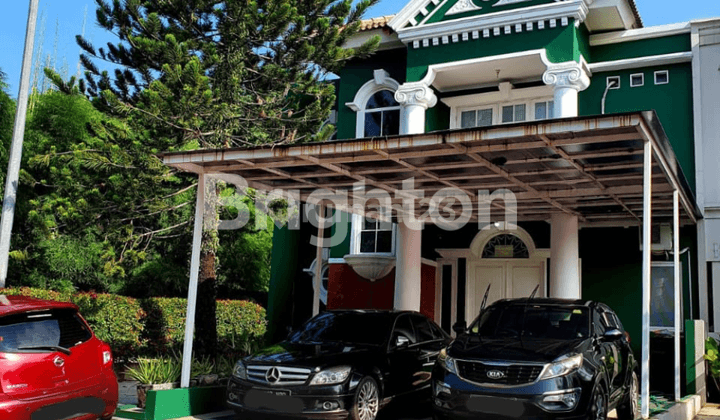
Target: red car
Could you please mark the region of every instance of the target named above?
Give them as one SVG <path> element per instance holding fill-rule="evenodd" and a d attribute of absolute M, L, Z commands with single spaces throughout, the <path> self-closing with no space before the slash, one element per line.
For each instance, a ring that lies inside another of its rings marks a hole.
<path fill-rule="evenodd" d="M 110 419 L 115 411 L 118 400 L 118 384 L 113 368 L 111 348 L 96 337 L 85 320 L 80 316 L 76 304 L 42 300 L 25 297 L 0 295 L 0 419 L 25 420 L 48 420 L 71 419 L 83 420 Z"/>

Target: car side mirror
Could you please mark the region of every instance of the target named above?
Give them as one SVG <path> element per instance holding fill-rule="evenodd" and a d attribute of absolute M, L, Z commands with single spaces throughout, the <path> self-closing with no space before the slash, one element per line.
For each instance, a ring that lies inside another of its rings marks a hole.
<path fill-rule="evenodd" d="M 454 324 L 452 328 L 454 332 L 458 335 L 465 333 L 467 329 L 467 323 L 464 321 L 459 321 Z"/>
<path fill-rule="evenodd" d="M 400 335 L 396 337 L 395 345 L 397 349 L 400 349 L 405 348 L 409 346 L 410 342 L 410 341 L 406 336 Z"/>
<path fill-rule="evenodd" d="M 604 332 L 603 338 L 602 336 L 603 341 L 609 342 L 616 341 L 622 338 L 623 337 L 623 333 L 618 329 L 611 329 Z"/>

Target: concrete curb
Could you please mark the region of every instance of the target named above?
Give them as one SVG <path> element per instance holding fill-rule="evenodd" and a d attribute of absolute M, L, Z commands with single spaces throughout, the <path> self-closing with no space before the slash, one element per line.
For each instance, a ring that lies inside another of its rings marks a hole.
<path fill-rule="evenodd" d="M 226 411 L 210 413 L 194 416 L 190 416 L 179 418 L 171 419 L 174 420 L 211 420 L 213 419 L 229 417 L 235 415 L 234 411 L 230 410 L 226 410 Z M 127 420 L 116 417 L 113 417 L 113 420 Z"/>
<path fill-rule="evenodd" d="M 651 418 L 655 420 L 693 420 L 698 414 L 702 408 L 702 401 L 700 395 L 692 395 L 677 403 L 667 411 Z"/>

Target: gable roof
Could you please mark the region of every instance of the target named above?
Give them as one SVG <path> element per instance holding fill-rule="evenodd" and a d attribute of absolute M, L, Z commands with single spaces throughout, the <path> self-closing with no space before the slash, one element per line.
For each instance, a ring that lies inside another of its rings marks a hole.
<path fill-rule="evenodd" d="M 373 24 L 371 22 L 381 19 L 384 20 L 382 26 L 391 26 L 394 30 L 399 31 L 410 21 L 412 26 L 417 27 L 416 22 L 414 17 L 420 13 L 425 16 L 434 12 L 437 8 L 443 4 L 443 0 L 410 0 L 402 9 L 401 11 L 394 15 L 363 21 L 363 23 L 368 22 L 368 26 Z M 644 26 L 635 0 L 618 0 L 626 2 L 632 12 L 636 24 L 636 28 L 641 28 Z M 432 9 L 428 14 L 428 6 L 437 6 L 430 9 Z M 553 0 L 556 2 L 561 2 L 564 0 Z"/>

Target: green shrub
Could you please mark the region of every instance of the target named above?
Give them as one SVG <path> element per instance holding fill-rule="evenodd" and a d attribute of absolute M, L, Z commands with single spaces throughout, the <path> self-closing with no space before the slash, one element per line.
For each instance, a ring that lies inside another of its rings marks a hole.
<path fill-rule="evenodd" d="M 43 289 L 25 288 L 16 289 L 10 288 L 0 289 L 0 293 L 7 295 L 18 295 L 49 300 L 71 302 L 77 305 L 82 315 L 89 323 L 98 338 L 110 345 L 116 357 L 136 356 L 141 344 L 140 338 L 144 325 L 143 321 L 144 313 L 135 299 L 110 294 L 55 292 Z"/>
<path fill-rule="evenodd" d="M 150 298 L 141 300 L 109 294 L 59 292 L 32 288 L 0 289 L 0 294 L 25 296 L 58 301 L 70 301 L 78 305 L 80 312 L 92 327 L 98 338 L 108 343 L 117 358 L 132 358 L 142 355 L 171 355 L 181 352 L 184 339 L 187 303 L 186 299 L 176 298 Z M 221 300 L 217 302 L 218 353 L 227 355 L 232 358 L 255 351 L 261 344 L 266 331 L 266 311 L 258 304 L 246 301 Z"/>
<path fill-rule="evenodd" d="M 138 359 L 138 363 L 136 367 L 131 368 L 127 370 L 127 376 L 137 381 L 142 384 L 154 384 L 173 383 L 180 380 L 182 367 L 181 362 L 176 358 L 172 357 L 164 359 Z"/>
<path fill-rule="evenodd" d="M 710 374 L 713 378 L 720 379 L 720 351 L 718 343 L 714 338 L 708 337 L 705 344 L 706 351 L 704 357 L 708 362 L 710 370 Z"/>
<path fill-rule="evenodd" d="M 142 346 L 141 337 L 144 326 L 145 314 L 140 305 L 135 299 L 116 295 L 88 293 L 80 293 L 72 296 L 71 301 L 79 306 L 80 312 L 92 327 L 97 337 L 110 345 L 116 357 L 122 357 L 137 356 L 138 349 Z"/>
<path fill-rule="evenodd" d="M 219 352 L 229 354 L 246 354 L 251 353 L 261 346 L 266 332 L 267 323 L 266 318 L 266 310 L 258 304 L 247 301 L 241 301 L 219 300 L 217 304 L 217 310 L 216 314 L 217 320 L 218 344 Z"/>

